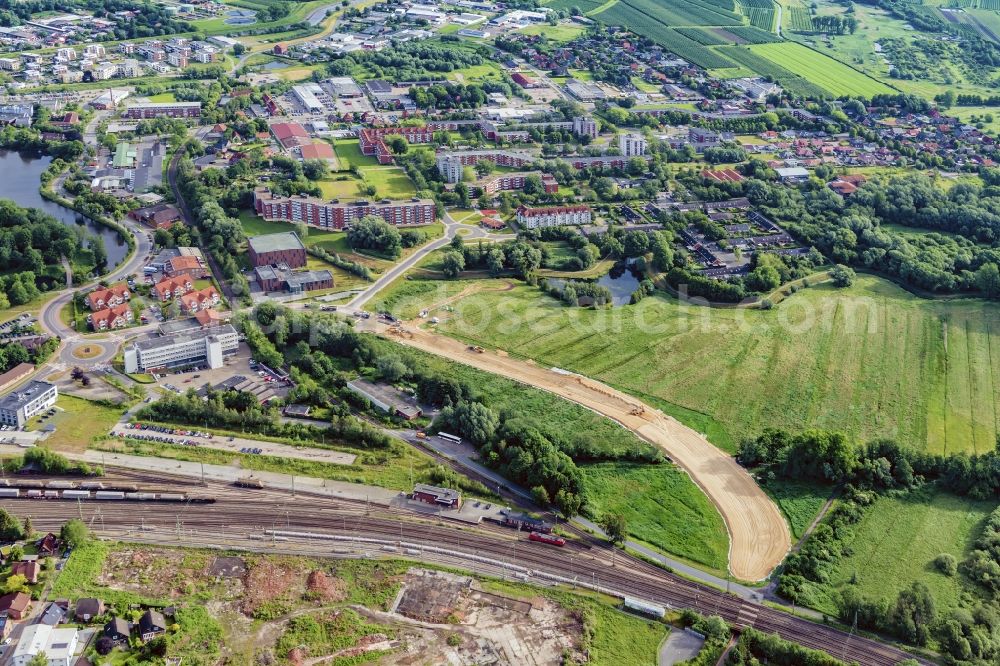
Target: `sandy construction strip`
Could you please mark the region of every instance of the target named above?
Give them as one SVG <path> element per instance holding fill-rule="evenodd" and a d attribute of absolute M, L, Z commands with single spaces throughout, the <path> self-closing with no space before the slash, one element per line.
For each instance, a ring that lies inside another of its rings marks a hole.
<path fill-rule="evenodd" d="M 489 351 L 478 353 L 457 340 L 408 325 L 402 335 L 390 332 L 386 325 L 372 321 L 363 326 L 398 342 L 547 391 L 579 404 L 616 421 L 665 452 L 698 484 L 721 513 L 730 535 L 730 570 L 736 578 L 746 581 L 764 580 L 784 557 L 790 547 L 790 533 L 781 512 L 744 469 L 730 456 L 719 450 L 698 433 L 636 399 L 599 382 L 574 374 L 538 367 L 532 363 Z"/>

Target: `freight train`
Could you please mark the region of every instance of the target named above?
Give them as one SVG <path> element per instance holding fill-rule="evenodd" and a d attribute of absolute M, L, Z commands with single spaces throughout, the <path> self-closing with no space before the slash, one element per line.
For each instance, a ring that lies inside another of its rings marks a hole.
<path fill-rule="evenodd" d="M 11 499 L 15 498 L 64 500 L 129 501 L 177 502 L 198 503 L 212 503 L 216 501 L 214 498 L 190 495 L 185 493 L 153 492 L 110 490 L 56 489 L 0 487 L 0 499 Z"/>
<path fill-rule="evenodd" d="M 84 481 L 80 482 L 64 480 L 43 481 L 38 479 L 20 478 L 0 478 L 0 488 L 41 489 L 59 490 L 74 489 L 97 491 L 106 490 L 128 492 L 135 492 L 139 490 L 136 484 L 111 481 Z"/>

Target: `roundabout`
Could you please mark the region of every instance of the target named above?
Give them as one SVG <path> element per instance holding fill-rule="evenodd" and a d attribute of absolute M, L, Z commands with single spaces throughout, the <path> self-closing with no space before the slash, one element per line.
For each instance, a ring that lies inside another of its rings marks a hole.
<path fill-rule="evenodd" d="M 90 360 L 98 357 L 102 355 L 104 351 L 103 347 L 99 344 L 94 342 L 76 344 L 71 350 L 73 357 L 83 360 Z"/>

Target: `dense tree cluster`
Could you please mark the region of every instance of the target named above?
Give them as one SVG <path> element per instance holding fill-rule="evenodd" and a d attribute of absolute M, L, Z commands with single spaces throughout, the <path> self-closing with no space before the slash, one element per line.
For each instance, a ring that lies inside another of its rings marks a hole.
<path fill-rule="evenodd" d="M 366 216 L 351 225 L 347 232 L 347 242 L 352 248 L 372 251 L 390 258 L 399 258 L 402 247 L 402 240 L 400 232 L 395 226 L 391 225 L 381 218 L 376 216 Z"/>

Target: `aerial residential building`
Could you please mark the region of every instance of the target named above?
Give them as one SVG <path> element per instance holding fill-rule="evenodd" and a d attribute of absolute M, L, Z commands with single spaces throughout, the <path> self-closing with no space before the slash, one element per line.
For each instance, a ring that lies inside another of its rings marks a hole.
<path fill-rule="evenodd" d="M 639 134 L 627 133 L 619 136 L 619 147 L 623 156 L 628 158 L 644 156 L 646 152 L 648 144 L 646 138 Z"/>
<path fill-rule="evenodd" d="M 145 372 L 155 369 L 196 365 L 205 365 L 210 368 L 215 369 L 223 366 L 225 357 L 236 352 L 239 345 L 239 334 L 230 324 L 216 327 L 194 330 L 138 341 L 124 351 L 124 366 L 127 373 Z"/>
<path fill-rule="evenodd" d="M 388 164 L 393 162 L 392 154 L 385 141 L 385 137 L 392 135 L 402 135 L 410 144 L 427 144 L 433 142 L 433 129 L 425 127 L 396 127 L 364 128 L 359 131 L 359 144 L 363 155 L 376 156 L 381 164 Z"/>
<path fill-rule="evenodd" d="M 524 228 L 532 229 L 546 227 L 571 225 L 576 226 L 590 224 L 592 220 L 592 213 L 590 207 L 585 205 L 569 205 L 567 206 L 558 206 L 533 208 L 522 206 L 517 210 L 516 217 L 518 224 Z"/>
<path fill-rule="evenodd" d="M 256 213 L 268 221 L 300 222 L 326 229 L 342 229 L 368 215 L 379 217 L 388 223 L 397 226 L 430 224 L 434 222 L 437 208 L 432 200 L 415 198 L 405 201 L 384 200 L 374 203 L 363 200 L 350 203 L 334 203 L 307 196 L 276 197 L 267 188 L 261 187 L 254 191 L 254 202 Z M 305 266 L 303 253 L 302 263 L 298 266 L 288 263 L 292 267 Z M 255 237 L 252 242 L 263 237 Z M 264 262 L 265 264 L 282 262 Z"/>
<path fill-rule="evenodd" d="M 195 118 L 201 116 L 201 102 L 167 102 L 163 103 L 151 103 L 137 104 L 127 107 L 123 115 L 125 117 L 135 119 L 146 119 L 160 117 Z"/>
<path fill-rule="evenodd" d="M 251 265 L 255 267 L 274 265 L 282 265 L 292 268 L 301 268 L 306 266 L 307 260 L 306 248 L 295 232 L 285 232 L 251 237 L 248 242 Z"/>
<path fill-rule="evenodd" d="M 57 387 L 52 383 L 36 380 L 0 398 L 0 423 L 20 428 L 31 418 L 55 404 L 58 394 Z"/>
<path fill-rule="evenodd" d="M 128 287 L 123 283 L 117 283 L 104 288 L 99 288 L 94 290 L 87 295 L 87 302 L 90 309 L 94 312 L 119 305 L 130 301 L 131 295 Z"/>
<path fill-rule="evenodd" d="M 552 175 L 539 172 L 497 173 L 486 177 L 475 184 L 486 194 L 494 194 L 500 191 L 510 191 L 523 189 L 528 178 L 533 175 L 540 177 L 545 193 L 557 193 L 559 188 L 558 183 Z"/>
<path fill-rule="evenodd" d="M 531 165 L 537 159 L 530 154 L 511 151 L 494 150 L 467 151 L 438 153 L 437 158 L 437 167 L 440 174 L 450 183 L 456 183 L 461 180 L 464 167 L 474 165 L 481 161 L 489 161 L 499 166 L 520 168 Z"/>
<path fill-rule="evenodd" d="M 593 139 L 598 137 L 598 125 L 595 119 L 590 116 L 578 116 L 573 118 L 573 133 L 579 136 L 588 136 Z"/>
<path fill-rule="evenodd" d="M 94 331 L 101 331 L 125 328 L 134 321 L 134 315 L 131 308 L 128 304 L 122 304 L 87 314 L 88 323 Z"/>
<path fill-rule="evenodd" d="M 76 659 L 75 654 L 78 644 L 78 631 L 74 628 L 57 628 L 44 624 L 36 624 L 25 627 L 14 651 L 11 661 L 12 666 L 26 666 L 35 657 L 40 654 L 44 654 L 48 661 L 48 666 L 72 666 Z"/>
<path fill-rule="evenodd" d="M 193 290 L 193 283 L 191 279 L 184 275 L 178 275 L 180 276 L 167 278 L 154 285 L 151 292 L 162 302 L 166 302 L 174 298 L 180 297 Z"/>
<path fill-rule="evenodd" d="M 204 310 L 210 309 L 220 302 L 220 297 L 217 291 L 214 287 L 209 286 L 203 289 L 185 294 L 180 297 L 181 312 L 192 314 Z"/>

